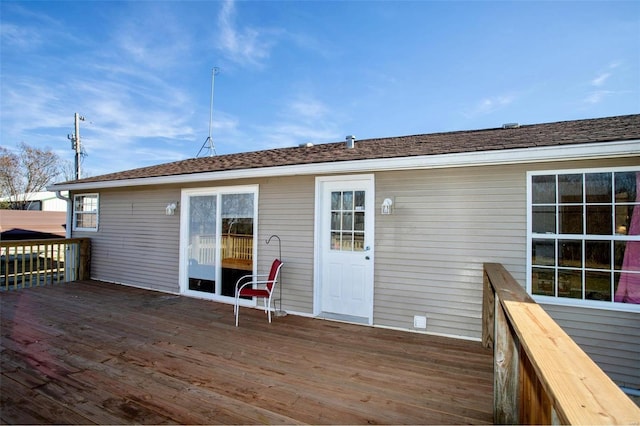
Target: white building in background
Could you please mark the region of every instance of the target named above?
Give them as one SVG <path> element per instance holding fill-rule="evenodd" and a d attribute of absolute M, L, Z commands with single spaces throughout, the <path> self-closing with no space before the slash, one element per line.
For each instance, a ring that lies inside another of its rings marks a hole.
<path fill-rule="evenodd" d="M 17 196 L 1 197 L 0 202 L 9 202 L 13 203 L 26 201 L 29 204 L 26 210 L 39 211 L 50 211 L 67 212 L 67 202 L 57 197 L 55 192 L 45 191 L 35 192 L 25 194 L 20 194 Z M 61 195 L 66 196 L 68 192 L 64 191 Z"/>

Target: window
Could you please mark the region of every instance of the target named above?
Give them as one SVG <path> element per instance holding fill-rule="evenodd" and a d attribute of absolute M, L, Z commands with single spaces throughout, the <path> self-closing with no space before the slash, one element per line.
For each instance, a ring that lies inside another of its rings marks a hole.
<path fill-rule="evenodd" d="M 529 173 L 528 244 L 528 289 L 539 301 L 587 306 L 640 310 L 640 168 L 618 169 Z"/>
<path fill-rule="evenodd" d="M 364 251 L 365 219 L 365 191 L 333 191 L 331 195 L 331 250 L 348 251 Z"/>
<path fill-rule="evenodd" d="M 98 227 L 98 201 L 99 197 L 98 194 L 81 194 L 74 196 L 73 228 L 74 230 L 87 231 L 97 231 Z"/>

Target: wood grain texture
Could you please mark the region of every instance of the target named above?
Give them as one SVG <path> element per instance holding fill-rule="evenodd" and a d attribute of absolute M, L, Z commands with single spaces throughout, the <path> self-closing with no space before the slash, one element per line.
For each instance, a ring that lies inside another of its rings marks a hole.
<path fill-rule="evenodd" d="M 1 293 L 2 316 L 0 414 L 1 423 L 140 424 L 302 424 L 480 424 L 492 422 L 492 356 L 480 343 L 293 316 L 277 318 L 269 325 L 262 310 L 243 309 L 241 327 L 234 327 L 233 306 L 95 281 L 80 282 Z"/>
<path fill-rule="evenodd" d="M 500 264 L 485 264 L 485 272 L 495 296 L 496 316 L 495 342 L 496 374 L 500 376 L 500 359 L 507 359 L 499 349 L 504 345 L 512 346 L 499 341 L 517 340 L 519 349 L 519 405 L 519 424 L 640 424 L 640 409 L 621 390 L 542 308 L 530 298 Z M 505 390 L 501 391 L 502 381 L 495 379 L 496 394 L 510 393 L 513 386 L 504 386 Z M 503 326 L 501 322 L 508 322 L 508 327 Z M 513 398 L 507 398 L 513 406 Z M 497 330 L 509 331 L 504 333 Z"/>

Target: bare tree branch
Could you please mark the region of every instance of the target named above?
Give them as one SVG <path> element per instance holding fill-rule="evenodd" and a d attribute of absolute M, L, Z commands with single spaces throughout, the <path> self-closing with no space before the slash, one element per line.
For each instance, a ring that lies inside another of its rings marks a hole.
<path fill-rule="evenodd" d="M 29 194 L 44 190 L 49 183 L 61 173 L 62 162 L 58 156 L 50 149 L 43 150 L 29 146 L 25 143 L 20 143 L 18 155 L 5 148 L 0 148 L 0 183 L 2 187 L 2 195 L 11 197 L 14 208 L 27 209 L 29 202 Z"/>

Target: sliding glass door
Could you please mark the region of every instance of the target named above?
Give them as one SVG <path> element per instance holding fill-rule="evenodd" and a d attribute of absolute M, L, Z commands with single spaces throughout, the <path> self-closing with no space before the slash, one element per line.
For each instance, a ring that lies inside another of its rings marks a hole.
<path fill-rule="evenodd" d="M 254 263 L 254 243 L 256 228 L 257 187 L 250 187 L 232 187 L 184 190 L 182 196 L 182 206 L 186 206 L 181 213 L 181 292 L 214 299 L 234 298 L 236 281 L 242 276 L 253 273 Z"/>
<path fill-rule="evenodd" d="M 188 290 L 210 293 L 216 293 L 217 225 L 217 196 L 213 195 L 189 196 L 188 212 Z"/>
<path fill-rule="evenodd" d="M 222 275 L 221 280 L 221 295 L 235 297 L 235 284 L 240 277 L 247 274 L 252 274 L 253 270 L 254 213 L 254 194 L 221 194 L 221 201 L 221 260 Z"/>

